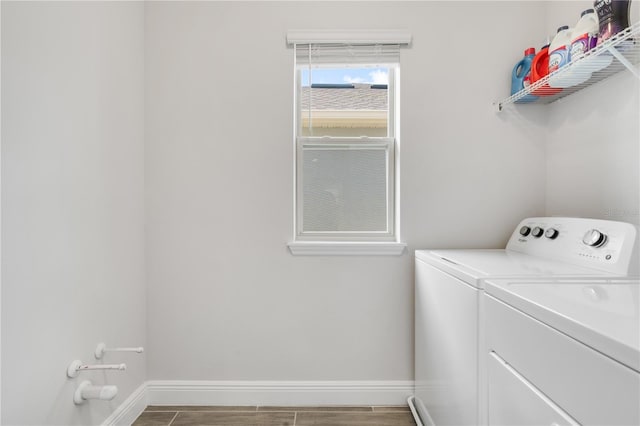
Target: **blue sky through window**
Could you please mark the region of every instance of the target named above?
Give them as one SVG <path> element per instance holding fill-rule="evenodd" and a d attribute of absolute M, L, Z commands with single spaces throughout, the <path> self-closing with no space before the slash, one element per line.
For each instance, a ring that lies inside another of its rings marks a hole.
<path fill-rule="evenodd" d="M 312 70 L 312 84 L 337 84 L 354 83 L 377 84 L 388 84 L 388 69 L 384 68 L 341 68 L 337 69 L 321 68 L 316 68 Z M 301 77 L 302 79 L 302 86 L 309 86 L 309 68 L 303 68 Z"/>

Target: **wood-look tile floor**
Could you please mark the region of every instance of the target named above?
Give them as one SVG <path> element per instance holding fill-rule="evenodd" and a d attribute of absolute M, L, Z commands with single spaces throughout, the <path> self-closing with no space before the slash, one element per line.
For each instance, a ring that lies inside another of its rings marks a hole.
<path fill-rule="evenodd" d="M 234 406 L 148 406 L 133 424 L 133 426 L 416 426 L 408 406 L 390 406 L 312 407 Z"/>

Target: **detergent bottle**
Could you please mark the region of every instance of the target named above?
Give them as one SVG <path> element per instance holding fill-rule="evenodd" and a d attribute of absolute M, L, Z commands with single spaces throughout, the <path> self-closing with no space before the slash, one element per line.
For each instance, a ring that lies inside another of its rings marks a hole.
<path fill-rule="evenodd" d="M 549 41 L 548 37 L 546 42 L 534 57 L 531 68 L 531 84 L 535 83 L 549 74 Z M 555 95 L 563 90 L 556 88 L 551 88 L 548 84 L 544 84 L 531 92 L 536 96 L 548 96 Z"/>
<path fill-rule="evenodd" d="M 594 8 L 598 17 L 599 24 L 598 45 L 629 26 L 630 0 L 596 0 L 594 3 Z"/>
<path fill-rule="evenodd" d="M 511 93 L 512 95 L 525 88 L 531 84 L 531 68 L 532 62 L 535 56 L 535 48 L 531 47 L 525 50 L 523 59 L 520 60 L 514 67 L 512 71 L 512 76 Z M 537 97 L 530 95 L 526 95 L 516 102 L 521 103 L 536 101 Z"/>
<path fill-rule="evenodd" d="M 597 36 L 599 29 L 598 19 L 595 13 L 594 9 L 588 9 L 581 12 L 581 17 L 572 32 L 570 52 L 570 61 L 574 61 L 578 57 L 596 46 Z"/>
<path fill-rule="evenodd" d="M 558 28 L 557 33 L 549 47 L 549 73 L 551 73 L 568 63 L 569 55 L 568 46 L 571 42 L 571 29 L 567 26 L 562 26 Z"/>
<path fill-rule="evenodd" d="M 548 64 L 549 62 L 549 47 L 550 43 L 548 41 L 541 48 L 535 56 L 532 62 L 531 73 L 531 83 L 534 83 L 542 78 L 548 74 L 549 68 Z"/>

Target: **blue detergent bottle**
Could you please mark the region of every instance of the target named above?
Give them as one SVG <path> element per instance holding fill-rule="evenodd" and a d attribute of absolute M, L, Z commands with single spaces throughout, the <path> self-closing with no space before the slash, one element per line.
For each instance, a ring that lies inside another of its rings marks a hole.
<path fill-rule="evenodd" d="M 519 61 L 514 67 L 512 71 L 512 76 L 511 93 L 512 95 L 529 86 L 530 83 L 532 62 L 535 56 L 535 49 L 531 47 L 525 50 L 524 54 L 524 58 Z M 533 102 L 538 99 L 538 97 L 528 94 L 516 101 L 516 103 L 524 103 Z"/>

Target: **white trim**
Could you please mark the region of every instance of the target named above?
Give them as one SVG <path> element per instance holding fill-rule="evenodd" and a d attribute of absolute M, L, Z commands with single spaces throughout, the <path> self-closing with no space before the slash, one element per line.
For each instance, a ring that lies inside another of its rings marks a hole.
<path fill-rule="evenodd" d="M 146 381 L 139 387 L 106 419 L 102 422 L 102 426 L 110 426 L 131 425 L 142 413 L 148 405 L 207 405 L 218 406 L 222 405 L 297 406 L 358 405 L 368 406 L 375 405 L 402 405 L 414 391 L 414 381 L 194 381 L 172 380 Z"/>
<path fill-rule="evenodd" d="M 393 78 L 394 85 L 388 84 L 388 98 L 390 101 L 390 106 L 389 111 L 390 115 L 388 121 L 393 128 L 393 133 L 395 137 L 395 178 L 394 199 L 395 225 L 394 234 L 398 240 L 402 240 L 401 229 L 401 225 L 400 210 L 401 206 L 400 199 L 401 194 L 400 187 L 401 176 L 400 169 L 401 135 L 401 131 L 400 121 L 401 117 L 400 104 L 400 68 L 395 68 L 390 71 L 389 79 Z"/>
<path fill-rule="evenodd" d="M 2 252 L 1 248 L 2 244 L 0 244 L 0 331 L 2 328 L 1 324 L 2 312 L 2 295 L 3 294 L 2 287 L 2 276 L 3 276 L 1 268 L 2 262 Z M 2 234 L 2 205 L 1 201 L 2 197 L 2 189 L 1 177 L 0 180 L 0 238 Z M 2 338 L 0 332 L 0 383 L 2 383 L 2 361 L 1 357 L 2 351 Z M 1 101 L 0 104 L 0 153 L 2 146 L 2 122 Z M 2 417 L 1 411 L 2 413 L 2 394 L 1 390 L 2 386 L 0 386 L 0 424 Z M 1 28 L 2 14 L 1 12 L 2 8 L 0 3 L 0 46 L 2 45 L 1 40 Z M 1 73 L 2 66 L 1 61 L 1 46 L 0 49 L 0 82 L 2 82 Z M 2 99 L 2 88 L 0 83 L 0 95 L 0 99 Z M 0 155 L 0 163 L 1 165 L 1 153 Z M 0 176 L 2 175 L 0 166 Z"/>
<path fill-rule="evenodd" d="M 148 382 L 145 382 L 132 393 L 102 424 L 102 426 L 110 426 L 131 425 L 145 409 L 148 404 Z"/>
<path fill-rule="evenodd" d="M 329 405 L 403 405 L 414 390 L 414 381 L 147 381 L 148 400 L 150 405 L 276 405 L 293 406 L 312 405 L 316 406 Z"/>
<path fill-rule="evenodd" d="M 286 36 L 286 40 L 288 45 L 299 44 L 326 43 L 367 44 L 410 44 L 413 36 L 406 30 L 396 30 L 390 29 L 388 30 L 289 30 Z"/>
<path fill-rule="evenodd" d="M 416 424 L 416 426 L 424 426 L 418 413 L 417 410 L 415 402 L 415 396 L 412 396 L 407 399 L 407 403 L 409 407 L 413 417 Z"/>
<path fill-rule="evenodd" d="M 342 242 L 320 241 L 297 241 L 288 243 L 288 247 L 293 255 L 391 255 L 396 256 L 404 254 L 406 243 L 394 242 Z"/>

